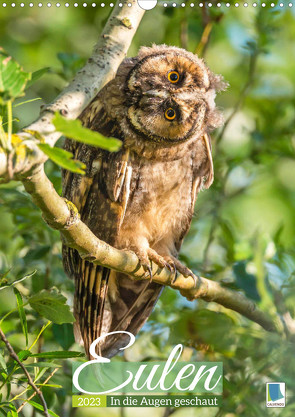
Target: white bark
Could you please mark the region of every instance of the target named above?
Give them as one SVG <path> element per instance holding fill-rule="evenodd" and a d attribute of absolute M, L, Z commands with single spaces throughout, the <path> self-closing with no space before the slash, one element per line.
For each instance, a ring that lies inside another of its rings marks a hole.
<path fill-rule="evenodd" d="M 119 2 L 115 7 L 97 43 L 94 48 L 92 56 L 88 60 L 85 66 L 79 71 L 71 82 L 52 103 L 45 107 L 42 111 L 39 119 L 26 128 L 26 130 L 36 131 L 43 136 L 45 140 L 49 145 L 53 146 L 60 137 L 60 133 L 55 131 L 55 128 L 51 122 L 55 112 L 59 111 L 65 117 L 72 119 L 76 119 L 87 105 L 104 85 L 113 78 L 120 64 L 126 55 L 134 35 L 143 16 L 144 12 L 138 5 L 136 0 L 123 1 L 123 6 L 119 8 Z M 18 156 L 17 161 L 13 167 L 13 174 L 14 178 L 20 178 L 20 174 L 23 176 L 38 164 L 46 162 L 47 157 L 38 149 L 36 140 L 31 134 L 24 132 L 19 132 L 18 135 L 23 138 L 28 151 L 25 158 L 19 156 L 21 153 L 14 149 Z M 8 169 L 8 158 L 4 153 L 0 153 L 0 177 L 6 177 Z M 131 2 L 131 8 L 127 5 Z"/>

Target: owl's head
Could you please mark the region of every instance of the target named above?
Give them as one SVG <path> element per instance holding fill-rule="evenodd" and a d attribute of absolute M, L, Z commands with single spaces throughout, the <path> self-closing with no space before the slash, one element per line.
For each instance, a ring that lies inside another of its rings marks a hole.
<path fill-rule="evenodd" d="M 145 47 L 140 50 L 134 65 L 127 74 L 125 81 L 125 90 L 127 118 L 130 127 L 138 134 L 143 135 L 147 139 L 158 142 L 178 143 L 200 135 L 221 125 L 223 120 L 220 112 L 216 109 L 214 100 L 217 91 L 223 90 L 227 86 L 220 75 L 214 75 L 208 68 L 201 59 L 192 53 L 176 47 L 169 47 L 165 45 L 161 45 L 150 48 Z"/>

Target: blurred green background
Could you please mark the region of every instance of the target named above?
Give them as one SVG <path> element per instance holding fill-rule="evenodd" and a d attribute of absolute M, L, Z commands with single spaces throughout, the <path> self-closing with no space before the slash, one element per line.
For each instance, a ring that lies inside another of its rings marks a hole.
<path fill-rule="evenodd" d="M 191 51 L 201 53 L 212 70 L 223 75 L 230 85 L 227 91 L 218 96 L 217 103 L 225 112 L 226 128 L 213 133 L 215 176 L 214 185 L 198 197 L 194 220 L 181 252 L 181 258 L 194 271 L 234 289 L 242 291 L 265 311 L 281 317 L 284 335 L 270 334 L 241 316 L 216 304 L 202 301 L 189 302 L 177 292 L 166 288 L 148 322 L 140 333 L 134 346 L 126 351 L 122 360 L 165 360 L 175 344 L 182 343 L 185 347 L 183 360 L 223 361 L 224 367 L 224 398 L 222 409 L 140 409 L 142 416 L 191 416 L 218 417 L 293 416 L 295 412 L 294 389 L 295 362 L 294 357 L 295 327 L 295 275 L 294 241 L 295 229 L 295 59 L 295 7 L 256 7 L 215 7 L 189 7 L 190 2 L 186 2 L 186 7 L 164 7 L 160 5 L 146 13 L 127 55 L 135 56 L 140 46 L 163 43 L 185 47 Z M 51 101 L 89 56 L 111 10 L 108 2 L 104 8 L 64 7 L 60 7 L 0 8 L 0 45 L 21 64 L 27 72 L 50 66 L 50 70 L 18 102 L 38 98 L 42 99 L 15 108 L 15 131 L 33 121 L 38 115 L 40 105 Z M 73 284 L 62 271 L 59 234 L 49 229 L 18 182 L 0 187 L 0 269 L 2 273 L 11 268 L 10 275 L 16 279 L 37 268 L 37 274 L 17 286 L 24 296 L 55 286 L 65 294 L 71 306 L 73 295 Z M 45 388 L 45 396 L 50 408 L 60 416 L 137 416 L 138 409 L 71 409 L 71 363 L 64 361 L 63 368 L 52 379 L 53 383 L 62 385 L 63 389 Z M 53 325 L 47 329 L 36 350 L 82 349 L 73 343 L 71 325 Z M 265 382 L 286 382 L 287 404 L 286 409 L 265 409 Z M 17 312 L 3 322 L 3 330 L 16 350 L 24 348 L 24 340 Z M 0 315 L 4 314 L 15 306 L 13 290 L 0 290 Z M 46 321 L 26 307 L 29 328 L 32 340 Z M 56 188 L 60 191 L 60 169 L 48 161 L 46 169 Z M 37 414 L 30 405 L 23 409 L 24 417 Z M 207 43 L 200 41 L 205 30 L 210 36 Z M 12 389 L 18 393 L 16 383 Z"/>

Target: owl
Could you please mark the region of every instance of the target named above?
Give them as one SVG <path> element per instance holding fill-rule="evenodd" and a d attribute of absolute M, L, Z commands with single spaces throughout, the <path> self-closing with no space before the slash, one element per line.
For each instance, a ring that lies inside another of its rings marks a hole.
<path fill-rule="evenodd" d="M 142 47 L 136 57 L 125 59 L 120 66 L 114 79 L 101 90 L 80 116 L 83 125 L 108 137 L 114 137 L 122 140 L 122 148 L 117 152 L 111 152 L 67 139 L 64 147 L 86 165 L 86 175 L 82 176 L 68 171 L 63 171 L 63 196 L 75 204 L 80 213 L 82 220 L 98 238 L 119 249 L 127 249 L 135 252 L 146 271 L 150 271 L 150 261 L 155 262 L 161 268 L 165 266 L 180 272 L 187 277 L 193 273 L 177 259 L 184 236 L 188 231 L 194 211 L 195 200 L 199 191 L 210 186 L 213 179 L 213 167 L 209 132 L 223 124 L 222 113 L 215 108 L 215 93 L 226 88 L 222 76 L 213 74 L 201 59 L 186 50 L 166 45 L 155 45 L 151 47 Z M 82 259 L 76 250 L 63 246 L 63 259 L 65 270 L 75 281 L 74 312 L 76 321 L 74 329 L 76 340 L 83 343 L 88 355 L 90 344 L 101 335 L 111 332 L 124 330 L 136 335 L 149 316 L 162 291 L 163 286 L 148 280 L 136 281 L 126 275 L 92 263 Z M 98 346 L 98 352 L 105 357 L 112 357 L 129 342 L 127 334 L 107 336 Z"/>

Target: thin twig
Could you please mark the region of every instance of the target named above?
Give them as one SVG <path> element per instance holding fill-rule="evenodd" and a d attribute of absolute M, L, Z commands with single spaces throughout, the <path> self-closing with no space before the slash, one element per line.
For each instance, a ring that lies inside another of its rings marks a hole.
<path fill-rule="evenodd" d="M 15 360 L 22 369 L 26 376 L 27 377 L 28 383 L 39 397 L 43 406 L 44 412 L 44 416 L 49 417 L 47 405 L 42 393 L 42 391 L 36 386 L 27 370 L 20 360 L 9 342 L 6 337 L 1 328 L 0 329 L 0 336 L 2 340 L 5 344 L 9 353 L 10 357 Z"/>
<path fill-rule="evenodd" d="M 242 106 L 253 83 L 255 79 L 255 72 L 257 63 L 257 59 L 259 55 L 259 51 L 255 51 L 251 56 L 250 58 L 249 69 L 249 73 L 248 78 L 245 85 L 244 86 L 234 107 L 232 112 L 225 122 L 219 134 L 216 139 L 216 144 L 218 144 L 221 140 L 229 124 L 235 115 L 239 110 Z"/>
<path fill-rule="evenodd" d="M 187 49 L 188 49 L 188 24 L 186 16 L 181 22 L 180 25 L 180 44 L 182 48 Z"/>
<path fill-rule="evenodd" d="M 21 404 L 17 411 L 19 413 L 24 407 L 28 402 L 29 401 L 37 394 L 36 391 L 30 396 L 30 397 Z M 53 376 L 58 370 L 60 368 L 55 368 L 43 383 L 43 384 L 47 384 L 47 383 Z"/>
<path fill-rule="evenodd" d="M 199 56 L 203 56 L 204 54 L 209 41 L 210 36 L 213 26 L 213 22 L 211 21 L 207 23 L 203 31 L 201 39 L 196 49 L 195 53 Z"/>
<path fill-rule="evenodd" d="M 126 417 L 126 412 L 125 407 L 121 406 L 123 407 L 120 407 L 120 417 Z"/>
<path fill-rule="evenodd" d="M 223 14 L 221 13 L 215 16 L 214 16 L 208 11 L 207 7 L 203 7 L 201 12 L 203 28 L 203 32 L 201 38 L 201 39 L 195 51 L 195 53 L 199 56 L 204 57 L 208 47 L 211 33 L 214 25 L 220 22 L 223 16 Z"/>

